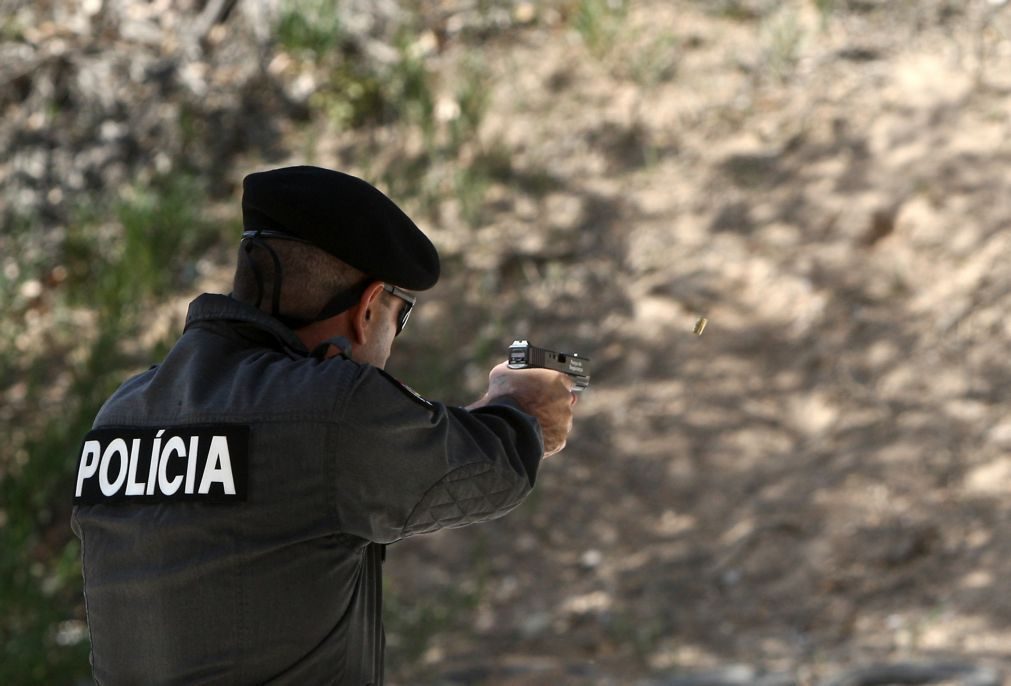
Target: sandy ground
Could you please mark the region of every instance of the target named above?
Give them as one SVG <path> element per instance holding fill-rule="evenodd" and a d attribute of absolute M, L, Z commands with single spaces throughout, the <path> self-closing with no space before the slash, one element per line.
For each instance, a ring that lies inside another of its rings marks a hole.
<path fill-rule="evenodd" d="M 593 357 L 594 378 L 568 449 L 545 464 L 535 496 L 511 516 L 493 524 L 404 542 L 390 549 L 391 669 L 394 683 L 573 684 L 663 683 L 675 675 L 738 665 L 811 683 L 872 663 L 958 661 L 1011 669 L 1011 421 L 1008 417 L 1011 261 L 1009 170 L 1011 113 L 1011 13 L 992 3 L 841 3 L 824 19 L 812 3 L 787 4 L 759 18 L 740 17 L 700 2 L 635 2 L 619 37 L 597 58 L 570 31 L 536 28 L 493 44 L 482 56 L 498 76 L 483 138 L 511 149 L 514 178 L 493 189 L 490 219 L 455 241 L 435 230 L 449 258 L 450 275 L 419 312 L 415 349 L 455 351 L 456 326 L 479 326 L 462 358 L 516 335 Z M 481 325 L 480 298 L 490 294 L 503 314 Z M 473 364 L 457 372 L 477 394 L 484 371 Z M 397 369 L 425 393 L 424 374 L 405 360 Z M 525 175 L 551 181 L 528 192 L 515 180 Z M 710 320 L 701 338 L 690 332 L 698 315 Z"/>

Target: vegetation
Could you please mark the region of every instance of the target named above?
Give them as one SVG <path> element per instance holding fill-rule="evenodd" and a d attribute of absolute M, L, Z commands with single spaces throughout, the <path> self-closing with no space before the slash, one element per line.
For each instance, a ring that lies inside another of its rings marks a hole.
<path fill-rule="evenodd" d="M 37 321 L 47 309 L 53 320 L 46 329 L 13 331 L 0 342 L 4 386 L 11 401 L 2 417 L 12 457 L 0 464 L 0 549 L 16 553 L 0 556 L 0 607 L 4 608 L 0 629 L 0 683 L 63 683 L 86 674 L 88 645 L 82 605 L 78 542 L 68 531 L 74 456 L 102 402 L 126 376 L 149 365 L 178 333 L 178 323 L 154 338 L 144 329 L 152 324 L 149 313 L 164 297 L 193 283 L 196 262 L 223 231 L 200 218 L 204 202 L 195 177 L 161 178 L 149 184 L 126 188 L 119 194 L 82 207 L 58 250 L 49 251 L 39 244 L 40 228 L 31 221 L 20 222 L 4 240 L 5 253 L 25 256 L 19 264 L 6 264 L 4 293 L 15 295 L 6 305 L 14 317 L 2 321 L 8 330 L 16 320 Z"/>
<path fill-rule="evenodd" d="M 627 12 L 627 0 L 581 0 L 576 9 L 573 19 L 573 25 L 592 54 L 601 58 L 612 50 L 620 35 L 623 20 Z"/>
<path fill-rule="evenodd" d="M 277 39 L 281 47 L 291 52 L 302 53 L 311 58 L 325 57 L 341 43 L 342 29 L 337 11 L 336 3 L 325 0 L 286 0 L 282 5 L 280 16 L 276 31 Z"/>

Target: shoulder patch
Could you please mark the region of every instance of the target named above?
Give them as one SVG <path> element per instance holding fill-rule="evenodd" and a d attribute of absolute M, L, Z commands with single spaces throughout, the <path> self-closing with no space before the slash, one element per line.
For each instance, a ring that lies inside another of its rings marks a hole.
<path fill-rule="evenodd" d="M 422 396 L 412 388 L 397 379 L 384 370 L 376 368 L 380 374 L 391 382 L 413 400 L 430 410 L 434 408 L 434 404 Z"/>
<path fill-rule="evenodd" d="M 74 504 L 143 503 L 174 501 L 194 501 L 210 503 L 234 503 L 246 501 L 250 426 L 225 424 L 220 425 L 202 424 L 170 427 L 109 427 L 90 431 L 83 441 L 78 461 Z"/>

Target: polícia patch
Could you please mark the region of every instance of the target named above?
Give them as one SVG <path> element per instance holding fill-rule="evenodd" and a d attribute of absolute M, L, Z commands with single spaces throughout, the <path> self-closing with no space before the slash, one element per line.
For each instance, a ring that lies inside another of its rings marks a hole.
<path fill-rule="evenodd" d="M 146 503 L 172 501 L 195 501 L 211 503 L 234 503 L 246 500 L 249 457 L 249 426 L 229 424 L 217 425 L 202 424 L 170 427 L 109 427 L 93 430 L 84 438 L 78 460 L 74 503 L 79 505 L 109 503 Z"/>

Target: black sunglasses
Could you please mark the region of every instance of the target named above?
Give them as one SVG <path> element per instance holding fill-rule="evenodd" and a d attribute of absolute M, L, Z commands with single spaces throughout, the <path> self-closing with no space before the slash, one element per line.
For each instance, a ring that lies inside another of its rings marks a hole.
<path fill-rule="evenodd" d="M 396 335 L 399 335 L 405 327 L 411 312 L 417 301 L 415 296 L 395 286 L 388 284 L 383 284 L 383 290 L 401 299 L 404 303 L 398 315 L 396 330 Z"/>

